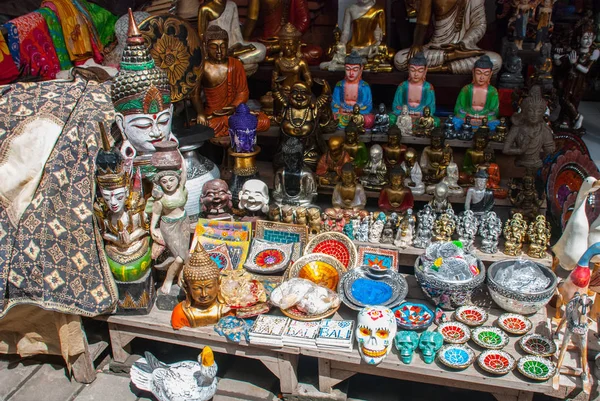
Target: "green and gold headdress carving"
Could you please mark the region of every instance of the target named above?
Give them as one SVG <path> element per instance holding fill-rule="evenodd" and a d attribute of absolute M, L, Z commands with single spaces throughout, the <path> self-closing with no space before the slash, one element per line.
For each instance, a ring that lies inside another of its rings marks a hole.
<path fill-rule="evenodd" d="M 115 78 L 111 87 L 111 96 L 116 111 L 125 115 L 142 113 L 147 114 L 157 113 L 168 108 L 171 104 L 170 85 L 166 73 L 156 66 L 154 61 L 147 48 L 130 9 L 129 14 L 129 31 L 125 49 L 124 49 L 120 65 L 120 70 Z"/>

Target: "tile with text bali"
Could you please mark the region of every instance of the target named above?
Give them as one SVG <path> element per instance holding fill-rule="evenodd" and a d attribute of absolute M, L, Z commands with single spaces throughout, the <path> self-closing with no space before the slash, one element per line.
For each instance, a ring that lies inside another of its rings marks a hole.
<path fill-rule="evenodd" d="M 351 339 L 353 332 L 354 321 L 348 320 L 334 320 L 326 319 L 321 322 L 321 327 L 318 334 L 317 338 L 328 339 L 332 339 L 347 340 Z"/>
<path fill-rule="evenodd" d="M 260 315 L 256 320 L 253 325 L 249 333 L 252 334 L 256 334 L 278 336 L 282 335 L 290 319 L 286 317 L 275 316 L 265 315 Z"/>
<path fill-rule="evenodd" d="M 287 328 L 284 333 L 284 336 L 290 337 L 310 339 L 315 339 L 319 331 L 320 326 L 320 322 L 314 321 L 307 321 L 307 322 L 291 320 Z"/>

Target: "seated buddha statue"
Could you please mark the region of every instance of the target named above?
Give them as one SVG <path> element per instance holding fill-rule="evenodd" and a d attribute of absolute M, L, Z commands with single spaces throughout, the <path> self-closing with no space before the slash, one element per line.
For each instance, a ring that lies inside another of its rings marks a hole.
<path fill-rule="evenodd" d="M 338 120 L 338 127 L 343 129 L 347 125 L 352 115 L 354 105 L 357 104 L 360 108 L 360 114 L 364 116 L 365 124 L 365 128 L 372 128 L 374 121 L 374 114 L 372 114 L 372 96 L 369 84 L 362 79 L 362 75 L 364 64 L 363 58 L 355 52 L 345 58 L 345 78 L 337 83 L 333 91 L 331 106 L 334 117 Z"/>
<path fill-rule="evenodd" d="M 414 199 L 411 190 L 403 185 L 405 176 L 403 169 L 398 165 L 391 170 L 389 176 L 389 184 L 383 187 L 378 200 L 378 205 L 379 209 L 388 212 L 393 212 L 402 213 L 414 207 Z"/>
<path fill-rule="evenodd" d="M 436 110 L 435 99 L 435 94 L 433 85 L 426 81 L 427 67 L 427 61 L 422 52 L 419 52 L 409 60 L 408 71 L 408 79 L 400 84 L 396 90 L 392 106 L 392 111 L 390 116 L 394 123 L 402 112 L 403 106 L 407 106 L 413 122 L 423 115 L 424 108 L 428 107 L 432 116 L 434 115 Z M 435 124 L 439 126 L 439 119 Z"/>
<path fill-rule="evenodd" d="M 335 208 L 352 210 L 356 212 L 364 209 L 367 200 L 363 186 L 359 183 L 356 182 L 356 175 L 352 163 L 345 163 L 341 170 L 341 182 L 338 182 L 335 186 L 332 197 L 332 203 Z"/>
<path fill-rule="evenodd" d="M 201 41 L 210 26 L 216 26 L 226 31 L 229 35 L 229 39 L 225 48 L 226 54 L 237 58 L 241 61 L 248 74 L 254 73 L 258 68 L 258 63 L 264 60 L 266 53 L 266 48 L 263 44 L 256 42 L 246 42 L 243 37 L 240 26 L 237 6 L 235 2 L 230 0 L 210 0 L 199 7 L 198 16 L 198 31 Z"/>
<path fill-rule="evenodd" d="M 356 169 L 361 170 L 369 160 L 369 153 L 366 146 L 364 142 L 359 141 L 359 131 L 355 123 L 352 120 L 346 127 L 345 132 L 345 136 L 343 148 L 349 155 Z"/>
<path fill-rule="evenodd" d="M 296 82 L 304 82 L 309 88 L 312 87 L 312 78 L 307 63 L 302 57 L 300 50 L 300 32 L 291 23 L 287 23 L 279 33 L 280 50 L 280 54 L 275 58 L 272 75 L 272 89 L 279 87 L 283 89 L 285 94 L 288 95 L 291 88 Z"/>
<path fill-rule="evenodd" d="M 453 159 L 452 150 L 449 146 L 445 146 L 445 139 L 443 134 L 440 129 L 436 129 L 432 132 L 430 145 L 423 150 L 420 161 L 420 165 L 426 182 L 431 183 L 438 183 L 445 175 L 445 171 L 448 165 Z"/>
<path fill-rule="evenodd" d="M 384 154 L 384 160 L 387 166 L 390 170 L 396 166 L 400 166 L 404 160 L 407 149 L 406 145 L 400 143 L 401 136 L 401 132 L 399 128 L 395 125 L 390 127 L 388 134 L 388 142 L 382 146 Z"/>
<path fill-rule="evenodd" d="M 202 245 L 198 242 L 190 258 L 183 268 L 183 288 L 186 295 L 186 299 L 174 307 L 171 317 L 171 326 L 176 330 L 186 327 L 198 327 L 215 324 L 224 316 L 230 313 L 230 308 L 219 300 L 220 272 L 216 264 L 210 257 Z"/>
<path fill-rule="evenodd" d="M 303 159 L 303 147 L 300 141 L 296 138 L 290 138 L 283 145 L 283 157 L 284 167 L 278 170 L 275 175 L 272 197 L 277 204 L 284 205 L 307 206 L 312 203 L 317 194 L 317 184 L 314 175 L 310 169 L 304 166 Z"/>
<path fill-rule="evenodd" d="M 460 92 L 455 105 L 454 114 L 454 122 L 456 130 L 460 130 L 467 116 L 471 117 L 471 124 L 475 127 L 479 127 L 482 123 L 484 117 L 488 117 L 488 127 L 493 132 L 499 123 L 498 117 L 499 111 L 499 98 L 497 89 L 490 84 L 494 65 L 487 55 L 483 55 L 475 64 L 472 72 L 473 78 L 472 83 L 463 87 Z"/>
<path fill-rule="evenodd" d="M 362 185 L 368 188 L 375 189 L 381 189 L 387 182 L 387 168 L 383 158 L 383 150 L 381 146 L 375 143 L 370 149 L 370 158 L 363 170 L 363 175 L 361 178 Z"/>
<path fill-rule="evenodd" d="M 423 115 L 420 117 L 418 117 L 414 124 L 413 132 L 415 136 L 426 137 L 430 137 L 431 133 L 436 126 L 435 119 L 431 114 L 429 107 L 426 106 L 423 111 Z"/>
<path fill-rule="evenodd" d="M 212 24 L 204 35 L 205 57 L 201 74 L 201 84 L 206 100 L 204 106 L 199 98 L 195 99 L 201 110 L 198 116 L 198 122 L 205 124 L 214 129 L 216 138 L 228 137 L 229 124 L 228 119 L 234 112 L 236 107 L 242 103 L 246 103 L 249 99 L 249 91 L 245 71 L 241 62 L 236 58 L 227 56 L 228 40 L 228 32 Z M 267 130 L 270 126 L 270 120 L 266 114 L 259 112 L 257 130 L 259 132 Z"/>
<path fill-rule="evenodd" d="M 489 138 L 483 134 L 478 129 L 473 138 L 473 143 L 472 147 L 467 149 L 464 156 L 462 170 L 459 182 L 462 184 L 467 184 L 472 185 L 473 181 L 473 175 L 478 171 L 479 167 L 484 161 L 484 152 L 487 146 Z"/>
<path fill-rule="evenodd" d="M 401 166 L 406 173 L 407 177 L 405 180 L 405 185 L 410 188 L 414 195 L 422 195 L 425 191 L 425 186 L 423 182 L 423 174 L 417 159 L 417 154 L 416 150 L 412 148 L 407 148 L 405 155 L 405 159 L 402 163 Z"/>
<path fill-rule="evenodd" d="M 351 157 L 344 149 L 344 138 L 335 136 L 328 139 L 328 150 L 319 160 L 316 171 L 317 178 L 320 185 L 336 185 L 342 174 L 342 168 L 346 163 L 351 162 Z"/>
<path fill-rule="evenodd" d="M 494 207 L 494 196 L 492 191 L 487 188 L 487 184 L 488 176 L 486 172 L 480 169 L 474 176 L 474 186 L 468 189 L 465 200 L 465 211 L 472 210 L 473 212 L 478 218 L 487 212 L 492 211 Z"/>
<path fill-rule="evenodd" d="M 482 170 L 486 171 L 488 175 L 487 188 L 491 190 L 494 194 L 494 197 L 498 199 L 505 199 L 508 195 L 508 190 L 500 186 L 501 179 L 499 166 L 494 161 L 494 151 L 492 147 L 487 147 L 484 151 L 484 159 L 482 163 L 478 165 L 478 170 Z"/>

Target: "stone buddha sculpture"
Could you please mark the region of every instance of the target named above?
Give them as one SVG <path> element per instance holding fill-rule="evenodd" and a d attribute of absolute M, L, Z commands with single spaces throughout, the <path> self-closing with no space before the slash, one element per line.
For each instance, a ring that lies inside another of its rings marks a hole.
<path fill-rule="evenodd" d="M 220 274 L 219 269 L 216 264 L 210 257 L 199 242 L 192 254 L 192 255 L 183 268 L 183 288 L 186 295 L 186 299 L 174 307 L 171 317 L 171 321 L 172 327 L 176 330 L 186 327 L 198 327 L 215 324 L 224 316 L 229 313 L 230 308 L 221 301 L 219 292 L 220 284 Z"/>
<path fill-rule="evenodd" d="M 422 180 L 423 176 L 422 171 L 418 162 L 416 150 L 412 148 L 407 148 L 405 155 L 405 159 L 401 166 L 407 174 L 407 178 L 405 180 L 405 185 L 410 188 L 414 195 L 422 195 L 425 191 L 425 186 Z"/>
<path fill-rule="evenodd" d="M 430 72 L 449 72 L 455 74 L 469 74 L 478 57 L 484 54 L 488 56 L 493 66 L 494 73 L 500 69 L 502 61 L 499 54 L 482 50 L 476 45 L 483 37 L 487 28 L 485 10 L 485 0 L 424 0 L 419 3 L 417 18 L 417 24 L 414 34 L 413 44 L 410 48 L 399 51 L 394 58 L 395 67 L 404 72 L 408 67 L 408 60 L 420 51 L 424 52 Z M 424 43 L 431 20 L 433 23 L 433 35 L 429 43 Z"/>
<path fill-rule="evenodd" d="M 241 61 L 244 67 L 250 75 L 256 71 L 258 67 L 258 63 L 264 60 L 266 53 L 266 48 L 263 44 L 256 42 L 246 42 L 243 37 L 240 26 L 237 6 L 235 2 L 230 0 L 210 0 L 202 5 L 199 9 L 198 14 L 198 32 L 201 40 L 211 26 L 216 26 L 226 31 L 229 35 L 229 39 L 225 48 L 225 56 L 229 55 L 235 57 Z"/>
<path fill-rule="evenodd" d="M 298 139 L 292 138 L 283 145 L 283 155 L 284 167 L 276 172 L 274 182 L 272 197 L 277 204 L 285 205 L 306 206 L 311 205 L 317 195 L 317 186 L 316 179 L 311 170 L 304 166 L 303 160 L 302 145 Z"/>
<path fill-rule="evenodd" d="M 485 162 L 485 158 L 484 153 L 487 146 L 489 138 L 487 137 L 478 130 L 473 137 L 473 144 L 471 148 L 468 148 L 463 159 L 462 171 L 460 177 L 460 182 L 463 184 L 473 184 L 473 176 L 478 170 L 480 165 Z"/>
<path fill-rule="evenodd" d="M 344 138 L 335 136 L 330 138 L 328 141 L 328 151 L 319 160 L 316 171 L 316 174 L 318 178 L 319 185 L 336 185 L 341 176 L 342 168 L 346 163 L 351 162 L 351 157 L 344 149 Z"/>
<path fill-rule="evenodd" d="M 228 119 L 234 112 L 236 107 L 249 101 L 249 93 L 245 70 L 240 60 L 234 57 L 229 57 L 227 52 L 229 39 L 228 32 L 216 25 L 210 25 L 203 36 L 204 52 L 205 56 L 200 80 L 206 102 L 202 105 L 202 100 L 198 97 L 195 101 L 200 111 L 198 115 L 198 122 L 209 126 L 215 130 L 215 139 L 228 137 L 229 124 Z M 267 130 L 270 126 L 270 119 L 261 111 L 258 115 L 258 124 L 256 130 L 259 132 Z M 227 0 L 227 4 L 235 4 Z M 228 143 L 228 138 L 223 139 Z"/>
<path fill-rule="evenodd" d="M 404 184 L 405 174 L 401 167 L 398 165 L 391 170 L 389 174 L 389 184 L 383 187 L 378 200 L 379 209 L 388 212 L 395 212 L 402 213 L 414 207 L 414 199 L 410 188 L 405 187 Z"/>
<path fill-rule="evenodd" d="M 425 147 L 421 156 L 420 164 L 426 182 L 431 183 L 438 183 L 445 175 L 447 166 L 453 159 L 452 150 L 449 146 L 445 146 L 445 139 L 443 134 L 440 129 L 435 129 L 432 133 L 431 138 L 431 142 L 429 146 Z"/>
<path fill-rule="evenodd" d="M 398 86 L 393 100 L 391 117 L 394 123 L 402 111 L 403 106 L 407 106 L 413 122 L 423 115 L 424 108 L 428 107 L 432 116 L 434 115 L 436 110 L 435 99 L 435 93 L 433 85 L 426 81 L 427 67 L 427 60 L 421 51 L 410 59 L 408 65 L 408 79 Z"/>
<path fill-rule="evenodd" d="M 389 128 L 388 135 L 388 142 L 382 146 L 384 154 L 384 160 L 388 168 L 391 169 L 402 164 L 404 160 L 407 149 L 406 145 L 400 143 L 401 137 L 402 135 L 400 129 L 395 125 Z"/>
<path fill-rule="evenodd" d="M 473 78 L 472 82 L 461 89 L 455 105 L 454 114 L 454 123 L 457 130 L 461 129 L 467 116 L 471 117 L 471 124 L 475 127 L 479 127 L 482 123 L 484 117 L 488 117 L 488 125 L 490 130 L 494 131 L 499 122 L 498 118 L 499 110 L 499 99 L 497 89 L 490 84 L 490 82 L 494 69 L 494 65 L 488 56 L 484 55 L 475 62 L 472 72 Z"/>
<path fill-rule="evenodd" d="M 365 166 L 369 159 L 369 152 L 364 142 L 359 141 L 359 134 L 358 129 L 355 123 L 352 120 L 348 125 L 345 130 L 345 136 L 343 148 L 349 155 L 356 169 L 361 169 Z"/>
<path fill-rule="evenodd" d="M 287 97 L 292 87 L 296 82 L 304 82 L 308 88 L 312 88 L 312 78 L 306 61 L 302 58 L 300 38 L 301 34 L 291 23 L 287 23 L 282 29 L 279 34 L 280 50 L 280 54 L 275 58 L 272 75 L 272 81 L 271 85 L 272 89 L 280 88 Z"/>
<path fill-rule="evenodd" d="M 372 113 L 372 96 L 370 87 L 368 83 L 362 79 L 362 74 L 364 66 L 364 60 L 357 52 L 354 52 L 345 58 L 345 78 L 337 83 L 333 91 L 331 107 L 334 117 L 338 122 L 338 127 L 343 128 L 347 125 L 352 114 L 354 105 L 357 104 L 360 108 L 360 114 L 364 116 L 365 122 L 365 128 L 372 128 L 374 121 L 374 116 Z"/>
<path fill-rule="evenodd" d="M 387 182 L 387 168 L 383 158 L 383 150 L 381 146 L 375 143 L 370 149 L 370 158 L 363 170 L 363 175 L 361 178 L 361 182 L 365 187 L 373 189 L 381 189 Z"/>
<path fill-rule="evenodd" d="M 465 204 L 465 211 L 472 210 L 476 217 L 480 217 L 487 212 L 492 211 L 494 206 L 494 196 L 492 191 L 487 188 L 487 184 L 488 176 L 486 172 L 480 169 L 475 175 L 474 180 L 474 186 L 469 188 L 466 195 Z"/>
<path fill-rule="evenodd" d="M 341 35 L 340 42 L 345 48 L 340 46 L 339 52 L 343 51 L 344 55 L 354 52 L 358 55 L 368 60 L 367 67 L 375 72 L 378 71 L 391 71 L 391 65 L 387 64 L 389 56 L 389 52 L 385 43 L 386 28 L 385 11 L 375 0 L 358 0 L 356 4 L 348 6 L 345 10 Z M 321 63 L 321 69 L 327 69 L 331 71 L 342 71 L 345 66 L 332 62 Z"/>
<path fill-rule="evenodd" d="M 341 182 L 338 182 L 335 186 L 332 197 L 332 203 L 335 208 L 344 209 L 348 209 L 356 212 L 364 209 L 367 200 L 363 186 L 356 182 L 356 177 L 352 163 L 345 163 L 342 168 L 341 173 Z"/>

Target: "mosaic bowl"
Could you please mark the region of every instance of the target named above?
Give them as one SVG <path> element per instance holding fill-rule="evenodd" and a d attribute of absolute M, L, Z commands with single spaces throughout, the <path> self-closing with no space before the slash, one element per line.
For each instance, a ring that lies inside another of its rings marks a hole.
<path fill-rule="evenodd" d="M 465 369 L 473 363 L 475 359 L 475 354 L 473 350 L 466 345 L 458 344 L 448 344 L 441 347 L 437 354 L 438 360 L 447 367 L 455 369 Z"/>
<path fill-rule="evenodd" d="M 500 329 L 495 327 L 489 326 L 482 326 L 476 328 L 472 330 L 471 337 L 474 342 L 481 347 L 494 350 L 499 350 L 503 348 L 508 344 L 509 340 L 508 336 Z"/>
<path fill-rule="evenodd" d="M 519 340 L 519 344 L 523 351 L 529 354 L 536 356 L 546 357 L 550 357 L 556 353 L 557 347 L 554 341 L 544 336 L 537 334 L 529 334 L 524 336 Z"/>
<path fill-rule="evenodd" d="M 545 381 L 553 377 L 557 373 L 556 364 L 548 359 L 540 356 L 528 355 L 519 359 L 517 363 L 517 368 L 520 373 L 529 379 L 541 381 Z"/>
<path fill-rule="evenodd" d="M 465 324 L 472 327 L 479 326 L 485 323 L 488 319 L 488 313 L 483 308 L 476 306 L 471 305 L 467 306 L 462 306 L 457 309 L 454 313 L 454 317 L 457 321 Z"/>
<path fill-rule="evenodd" d="M 518 259 L 511 259 L 493 263 L 489 268 L 487 278 L 487 285 L 492 299 L 503 309 L 509 312 L 523 314 L 527 315 L 535 313 L 549 302 L 555 292 L 558 281 L 556 275 L 548 268 L 538 263 L 537 265 L 547 277 L 551 279 L 550 285 L 544 291 L 533 293 L 525 293 L 504 287 L 497 283 L 494 279 L 499 271 L 516 263 Z"/>
<path fill-rule="evenodd" d="M 481 285 L 485 279 L 486 273 L 485 267 L 481 261 L 477 260 L 478 266 L 480 273 L 469 280 L 448 282 L 424 273 L 420 255 L 416 261 L 414 266 L 415 276 L 426 297 L 436 305 L 445 310 L 453 310 L 461 306 L 470 304 L 473 291 Z"/>
<path fill-rule="evenodd" d="M 532 329 L 533 325 L 531 321 L 527 318 L 519 314 L 510 313 L 507 313 L 500 315 L 497 321 L 499 327 L 508 333 L 518 335 L 524 335 Z"/>
<path fill-rule="evenodd" d="M 304 255 L 308 255 L 312 253 L 323 253 L 335 257 L 347 269 L 352 269 L 357 266 L 357 261 L 358 259 L 356 246 L 354 244 L 346 235 L 336 232 L 326 232 L 314 236 L 308 243 L 304 251 Z"/>
<path fill-rule="evenodd" d="M 438 325 L 437 331 L 444 337 L 444 341 L 451 344 L 464 344 L 469 340 L 471 336 L 471 332 L 469 328 L 465 325 L 461 323 L 457 322 L 445 322 Z"/>
<path fill-rule="evenodd" d="M 317 284 L 337 292 L 339 282 L 345 271 L 344 267 L 335 257 L 324 254 L 313 253 L 304 256 L 297 260 L 288 270 L 287 278 L 293 278 L 297 277 L 307 279 Z"/>
<path fill-rule="evenodd" d="M 405 302 L 392 310 L 396 319 L 397 326 L 406 330 L 425 330 L 432 324 L 435 316 L 432 310 L 426 304 L 407 302 Z"/>
<path fill-rule="evenodd" d="M 478 365 L 486 372 L 498 375 L 505 375 L 514 369 L 516 363 L 514 358 L 508 352 L 497 350 L 487 350 L 482 352 L 477 359 Z"/>

